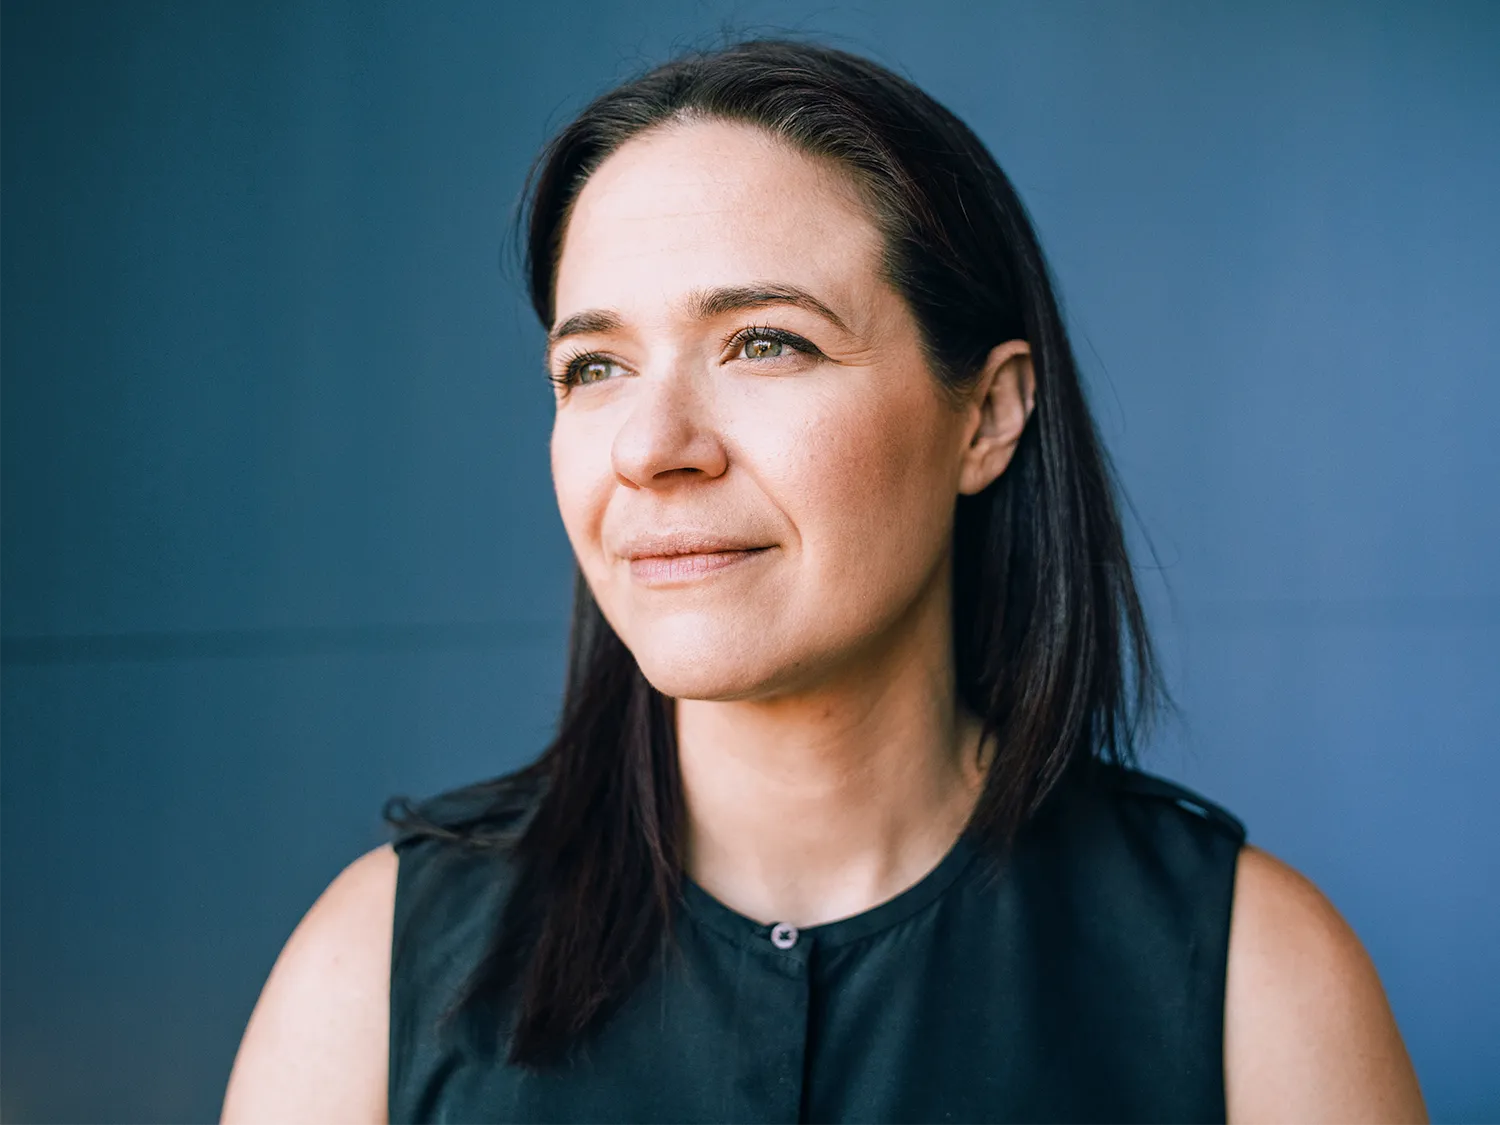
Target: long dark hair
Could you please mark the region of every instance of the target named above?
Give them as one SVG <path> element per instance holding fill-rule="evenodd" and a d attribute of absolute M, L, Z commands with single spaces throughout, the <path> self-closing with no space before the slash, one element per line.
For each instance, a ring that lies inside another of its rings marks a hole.
<path fill-rule="evenodd" d="M 584 183 L 608 156 L 644 131 L 690 116 L 749 123 L 805 152 L 838 162 L 862 191 L 884 236 L 883 270 L 914 311 L 934 376 L 950 391 L 964 388 L 995 344 L 1019 337 L 1030 342 L 1036 381 L 1035 408 L 1008 469 L 984 491 L 957 499 L 954 535 L 953 639 L 959 699 L 981 718 L 996 750 L 970 827 L 1001 853 L 1066 772 L 1081 762 L 1130 762 L 1139 727 L 1165 698 L 1126 551 L 1110 468 L 1088 409 L 1041 250 L 1015 189 L 976 134 L 909 81 L 864 58 L 818 45 L 762 39 L 678 58 L 598 97 L 544 148 L 532 170 L 523 217 L 530 299 L 544 328 L 553 324 L 553 276 L 570 208 Z M 507 1061 L 531 1069 L 555 1062 L 609 1014 L 647 970 L 665 935 L 681 886 L 685 811 L 678 770 L 672 702 L 649 684 L 578 575 L 565 692 L 557 737 L 530 766 L 476 787 L 496 804 L 533 792 L 535 807 L 524 828 L 505 840 L 518 874 L 500 928 L 452 1012 L 499 1012 L 499 998 L 514 993 L 516 1008 Z M 409 831 L 486 839 L 437 825 L 407 806 L 391 818 Z"/>

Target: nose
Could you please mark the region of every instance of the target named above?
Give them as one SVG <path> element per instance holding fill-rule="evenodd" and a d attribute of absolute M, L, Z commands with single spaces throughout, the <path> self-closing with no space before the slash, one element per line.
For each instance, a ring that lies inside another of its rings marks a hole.
<path fill-rule="evenodd" d="M 727 467 L 727 453 L 715 426 L 703 373 L 684 364 L 669 370 L 636 377 L 629 409 L 614 436 L 611 453 L 616 480 L 627 487 L 660 489 L 692 479 L 710 479 L 723 474 Z"/>

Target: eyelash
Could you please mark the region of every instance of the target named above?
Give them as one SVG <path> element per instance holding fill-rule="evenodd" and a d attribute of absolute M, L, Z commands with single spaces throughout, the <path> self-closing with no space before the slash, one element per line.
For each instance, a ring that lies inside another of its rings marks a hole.
<path fill-rule="evenodd" d="M 784 330 L 765 326 L 750 326 L 737 331 L 725 339 L 723 348 L 739 351 L 751 340 L 762 339 L 780 344 L 796 352 L 811 356 L 821 355 L 820 349 L 803 337 Z M 564 355 L 560 372 L 549 373 L 549 380 L 564 391 L 579 384 L 579 375 L 583 368 L 594 363 L 617 363 L 609 355 L 597 351 L 582 351 Z"/>

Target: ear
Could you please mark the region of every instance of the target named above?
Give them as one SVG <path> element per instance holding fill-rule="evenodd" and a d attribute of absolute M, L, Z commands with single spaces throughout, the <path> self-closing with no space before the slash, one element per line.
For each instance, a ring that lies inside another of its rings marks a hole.
<path fill-rule="evenodd" d="M 961 454 L 959 492 L 965 494 L 977 494 L 1000 476 L 1009 464 L 1021 435 L 1034 407 L 1035 383 L 1029 343 L 1023 340 L 1011 340 L 996 346 L 989 354 L 971 392 L 964 430 L 965 444 Z"/>

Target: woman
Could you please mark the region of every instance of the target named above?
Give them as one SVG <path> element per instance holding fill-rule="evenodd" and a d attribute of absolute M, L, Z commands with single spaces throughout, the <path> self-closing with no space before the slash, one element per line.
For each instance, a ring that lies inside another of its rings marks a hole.
<path fill-rule="evenodd" d="M 674 62 L 600 97 L 549 145 L 530 184 L 529 277 L 557 399 L 551 458 L 558 503 L 580 569 L 566 698 L 557 740 L 527 769 L 406 809 L 395 844 L 359 858 L 331 884 L 289 940 L 249 1024 L 226 1097 L 225 1121 L 1275 1120 L 1423 1120 L 1424 1105 L 1378 980 L 1357 939 L 1315 887 L 1244 839 L 1238 820 L 1197 795 L 1128 768 L 1135 731 L 1158 697 L 1156 672 L 1101 452 L 1035 237 L 1013 188 L 973 132 L 911 84 L 861 58 L 807 45 L 760 40 Z"/>

